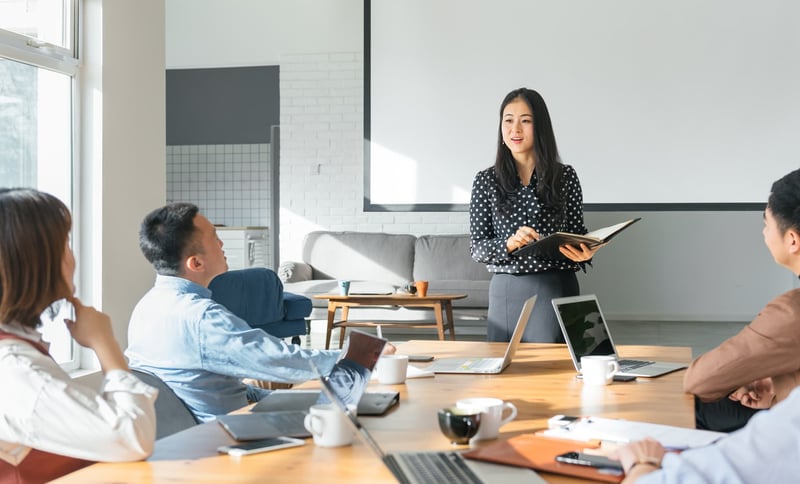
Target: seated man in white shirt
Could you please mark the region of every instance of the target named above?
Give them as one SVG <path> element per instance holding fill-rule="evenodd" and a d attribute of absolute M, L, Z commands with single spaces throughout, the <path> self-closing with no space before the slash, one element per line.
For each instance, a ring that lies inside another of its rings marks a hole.
<path fill-rule="evenodd" d="M 370 378 L 370 373 L 382 350 L 387 353 L 394 352 L 394 346 L 358 332 L 352 332 L 346 355 L 341 359 L 341 350 L 311 350 L 288 344 L 259 329 L 253 329 L 243 320 L 212 299 L 208 286 L 212 279 L 228 269 L 221 243 L 211 222 L 200 213 L 197 206 L 186 203 L 173 203 L 153 211 L 143 221 L 140 232 L 140 248 L 157 273 L 155 284 L 138 303 L 131 316 L 126 354 L 131 366 L 157 375 L 183 400 L 199 421 L 207 421 L 263 398 L 269 391 L 243 384 L 242 378 L 291 383 L 297 383 L 317 377 L 308 362 L 312 359 L 323 373 L 330 373 L 331 381 L 345 402 L 357 404 Z"/>

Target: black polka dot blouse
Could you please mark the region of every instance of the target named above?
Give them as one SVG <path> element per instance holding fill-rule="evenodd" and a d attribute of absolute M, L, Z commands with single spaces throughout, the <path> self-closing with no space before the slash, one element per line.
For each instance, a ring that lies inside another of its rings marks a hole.
<path fill-rule="evenodd" d="M 581 234 L 588 233 L 584 222 L 582 192 L 578 177 L 574 169 L 568 165 L 563 165 L 561 182 L 565 213 L 563 217 L 558 217 L 556 211 L 550 207 L 543 206 L 535 190 L 536 178 L 535 173 L 528 187 L 521 187 L 512 203 L 511 210 L 504 214 L 497 210 L 499 186 L 494 176 L 494 168 L 491 167 L 478 173 L 474 179 L 470 203 L 470 218 L 471 252 L 472 258 L 478 262 L 486 264 L 489 272 L 516 274 L 527 274 L 555 270 L 576 271 L 582 268 L 581 264 L 566 259 L 554 260 L 528 255 L 517 256 L 508 254 L 506 242 L 522 226 L 532 227 L 543 237 L 559 231 Z"/>

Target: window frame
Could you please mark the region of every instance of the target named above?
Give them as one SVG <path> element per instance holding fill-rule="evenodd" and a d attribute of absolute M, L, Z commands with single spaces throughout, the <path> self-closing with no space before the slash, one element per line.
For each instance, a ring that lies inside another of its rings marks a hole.
<path fill-rule="evenodd" d="M 0 28 L 0 56 L 10 61 L 23 63 L 36 68 L 45 69 L 70 77 L 71 117 L 70 133 L 71 147 L 70 172 L 72 177 L 69 194 L 73 217 L 71 243 L 76 259 L 77 272 L 82 266 L 79 261 L 81 251 L 76 249 L 81 246 L 80 233 L 83 212 L 80 197 L 76 196 L 81 192 L 80 188 L 82 165 L 80 157 L 80 90 L 81 80 L 79 48 L 82 37 L 80 18 L 82 0 L 66 0 L 64 19 L 65 31 L 70 44 L 67 48 L 49 43 L 35 38 Z M 81 370 L 83 361 L 82 348 L 75 340 L 71 338 L 71 359 L 58 363 L 65 371 Z M 80 273 L 76 272 L 74 280 L 81 281 Z"/>

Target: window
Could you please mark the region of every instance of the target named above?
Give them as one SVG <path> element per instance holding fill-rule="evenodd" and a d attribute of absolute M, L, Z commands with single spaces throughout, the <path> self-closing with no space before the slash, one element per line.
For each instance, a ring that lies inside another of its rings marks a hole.
<path fill-rule="evenodd" d="M 76 43 L 77 0 L 0 0 L 0 187 L 32 187 L 51 193 L 61 199 L 72 210 L 78 225 L 79 217 L 74 208 L 73 200 L 75 173 L 73 164 L 76 134 L 74 129 L 76 80 L 78 65 Z M 65 307 L 59 307 L 59 311 L 53 319 L 43 317 L 45 339 L 51 342 L 51 352 L 55 359 L 67 369 L 77 368 L 79 359 L 77 348 L 63 324 L 63 319 L 70 316 Z"/>

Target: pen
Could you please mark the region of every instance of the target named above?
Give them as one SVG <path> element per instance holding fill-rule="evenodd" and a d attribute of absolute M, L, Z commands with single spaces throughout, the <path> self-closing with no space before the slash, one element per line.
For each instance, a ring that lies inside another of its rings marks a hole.
<path fill-rule="evenodd" d="M 378 339 L 379 338 L 383 338 L 382 333 L 381 325 L 377 325 L 376 330 Z"/>

